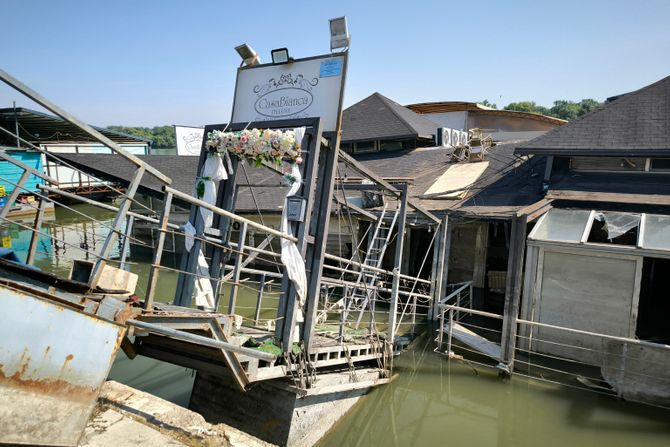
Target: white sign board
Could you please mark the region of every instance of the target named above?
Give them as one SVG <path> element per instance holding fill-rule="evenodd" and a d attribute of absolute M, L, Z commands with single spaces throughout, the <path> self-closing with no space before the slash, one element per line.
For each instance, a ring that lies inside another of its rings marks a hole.
<path fill-rule="evenodd" d="M 182 126 L 175 126 L 175 132 L 177 147 L 177 155 L 199 155 L 201 150 L 202 142 L 204 135 L 204 129 L 202 128 Z"/>
<path fill-rule="evenodd" d="M 237 79 L 232 117 L 232 123 L 317 117 L 322 118 L 324 132 L 337 130 L 338 115 L 341 109 L 341 96 L 346 66 L 345 55 L 328 55 L 322 57 L 312 58 L 276 65 L 265 65 L 239 69 Z"/>

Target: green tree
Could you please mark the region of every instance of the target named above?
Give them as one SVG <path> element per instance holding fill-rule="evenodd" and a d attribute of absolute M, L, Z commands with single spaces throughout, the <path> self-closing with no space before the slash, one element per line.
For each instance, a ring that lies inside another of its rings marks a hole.
<path fill-rule="evenodd" d="M 532 101 L 523 101 L 521 102 L 514 102 L 507 105 L 504 110 L 516 111 L 532 113 L 547 115 L 550 111 L 545 107 L 541 106 Z"/>
<path fill-rule="evenodd" d="M 493 109 L 497 109 L 497 105 L 494 103 L 489 102 L 487 99 L 483 100 L 484 101 L 479 102 L 479 104 L 484 106 L 489 107 Z"/>
<path fill-rule="evenodd" d="M 566 100 L 556 100 L 553 105 L 549 110 L 549 115 L 562 119 L 567 120 L 572 120 L 578 117 L 578 114 L 580 109 L 578 104 L 572 101 Z"/>
<path fill-rule="evenodd" d="M 581 116 L 592 111 L 597 108 L 601 105 L 601 103 L 593 99 L 582 99 L 579 104 L 579 109 L 578 116 Z"/>
<path fill-rule="evenodd" d="M 158 148 L 172 148 L 176 147 L 176 139 L 173 126 L 157 126 L 152 128 L 144 127 L 114 126 L 108 126 L 107 129 L 127 134 L 141 138 L 149 139 L 153 141 L 153 147 Z"/>

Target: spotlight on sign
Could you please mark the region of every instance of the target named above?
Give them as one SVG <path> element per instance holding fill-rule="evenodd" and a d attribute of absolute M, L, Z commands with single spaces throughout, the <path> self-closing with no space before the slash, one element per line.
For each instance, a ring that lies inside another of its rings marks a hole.
<path fill-rule="evenodd" d="M 248 44 L 243 44 L 234 48 L 238 53 L 243 61 L 241 65 L 251 66 L 262 63 L 261 62 L 260 58 L 257 54 Z"/>
<path fill-rule="evenodd" d="M 334 18 L 329 20 L 330 24 L 330 33 L 331 39 L 330 43 L 331 51 L 335 49 L 348 47 L 350 42 L 350 36 L 348 31 L 346 15 L 342 17 Z"/>
<path fill-rule="evenodd" d="M 289 57 L 289 53 L 287 48 L 278 48 L 280 49 L 275 49 L 271 51 L 272 60 L 273 64 L 283 64 L 288 62 L 292 59 Z"/>

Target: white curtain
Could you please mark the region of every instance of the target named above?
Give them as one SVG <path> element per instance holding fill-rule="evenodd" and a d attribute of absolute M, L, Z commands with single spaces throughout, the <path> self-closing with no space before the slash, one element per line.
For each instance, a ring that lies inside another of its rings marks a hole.
<path fill-rule="evenodd" d="M 221 156 L 215 155 L 213 156 L 208 156 L 204 164 L 201 175 L 201 180 L 204 184 L 204 192 L 202 200 L 210 204 L 215 205 L 216 203 L 216 186 L 220 180 L 223 180 L 228 178 Z M 206 229 L 211 228 L 213 220 L 213 212 L 201 207 L 200 212 L 204 222 L 204 228 Z"/>
<path fill-rule="evenodd" d="M 307 289 L 307 284 L 305 268 L 305 262 L 298 249 L 296 243 L 282 238 L 281 241 L 281 260 L 285 267 L 289 278 L 294 284 L 298 298 L 300 308 L 304 307 Z M 302 178 L 298 164 L 293 164 L 291 174 L 296 179 L 285 196 L 287 198 L 296 194 L 301 186 Z M 288 221 L 287 212 L 287 200 L 285 200 L 284 208 L 282 214 L 280 230 L 285 233 L 292 235 L 292 231 Z M 295 141 L 299 144 L 301 143 L 305 132 L 305 128 L 297 128 L 295 131 Z M 298 314 L 298 321 L 302 321 L 302 310 Z"/>

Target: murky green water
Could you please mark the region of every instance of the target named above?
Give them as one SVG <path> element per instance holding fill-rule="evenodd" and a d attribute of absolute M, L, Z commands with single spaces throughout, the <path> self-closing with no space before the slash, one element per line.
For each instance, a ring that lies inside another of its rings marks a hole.
<path fill-rule="evenodd" d="M 537 446 L 670 446 L 670 411 L 626 402 L 588 392 L 517 377 L 511 380 L 501 380 L 493 370 L 480 367 L 474 368 L 434 353 L 432 343 L 424 338 L 416 341 L 410 350 L 395 360 L 395 372 L 400 375 L 392 384 L 375 389 L 361 400 L 321 443 L 320 447 L 343 446 Z M 81 248 L 96 251 L 109 230 L 80 216 L 75 212 L 58 209 L 54 220 L 47 223 L 43 232 L 65 239 L 69 244 L 55 244 L 47 237 L 41 238 L 36 262 L 39 267 L 63 274 L 68 274 L 73 259 L 94 259 Z M 110 374 L 110 378 L 149 392 L 181 405 L 187 406 L 194 375 L 191 370 L 140 357 L 130 361 L 120 352 Z M 156 300 L 167 302 L 173 298 L 176 281 L 175 273 L 162 272 Z M 16 227 L 2 227 L 5 234 L 9 233 L 20 257 L 25 255 L 29 233 Z M 239 312 L 251 317 L 256 301 L 256 292 L 242 287 L 238 300 Z M 131 259 L 130 269 L 140 275 L 138 295 L 143 296 L 148 269 L 148 260 Z M 74 208 L 109 223 L 114 214 L 78 205 Z M 273 316 L 272 304 L 277 294 L 266 294 L 267 306 L 262 315 L 265 319 Z"/>

